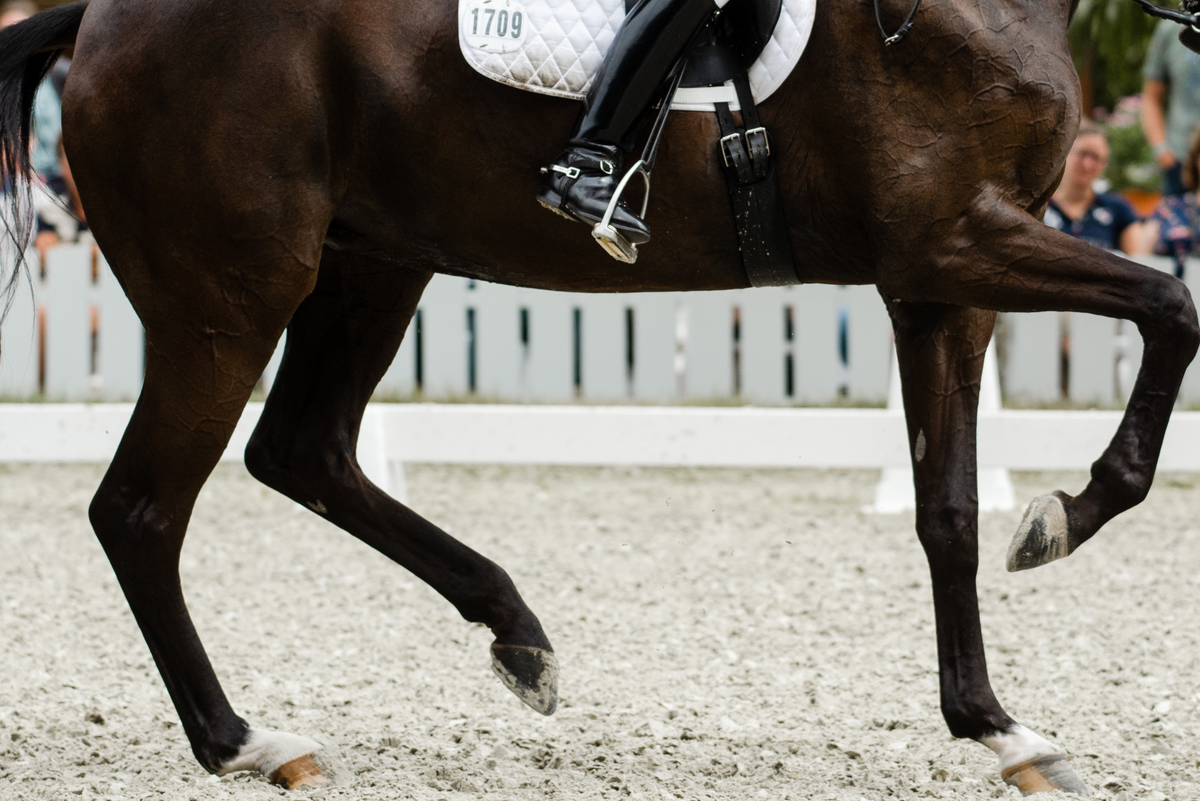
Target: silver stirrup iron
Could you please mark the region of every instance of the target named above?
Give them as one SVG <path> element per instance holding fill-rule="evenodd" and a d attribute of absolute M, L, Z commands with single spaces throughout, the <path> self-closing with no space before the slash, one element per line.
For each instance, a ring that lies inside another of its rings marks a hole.
<path fill-rule="evenodd" d="M 641 211 L 639 217 L 644 219 L 647 211 L 650 191 L 650 173 L 644 167 L 645 162 L 639 159 L 628 171 L 619 183 L 602 219 L 592 228 L 592 235 L 605 251 L 616 260 L 631 264 L 637 262 L 637 245 L 630 242 L 610 224 L 613 214 L 628 183 L 636 173 L 640 173 L 644 179 L 645 189 Z"/>
<path fill-rule="evenodd" d="M 637 247 L 611 225 L 611 220 L 621 196 L 633 176 L 640 173 L 646 183 L 640 216 L 644 221 L 648 207 L 650 191 L 650 175 L 657 153 L 659 141 L 676 91 L 682 79 L 686 56 L 676 64 L 666 93 L 661 102 L 657 116 L 640 159 L 628 170 L 619 183 L 601 221 L 592 228 L 592 235 L 605 251 L 616 260 L 631 264 L 636 262 L 638 254 Z"/>

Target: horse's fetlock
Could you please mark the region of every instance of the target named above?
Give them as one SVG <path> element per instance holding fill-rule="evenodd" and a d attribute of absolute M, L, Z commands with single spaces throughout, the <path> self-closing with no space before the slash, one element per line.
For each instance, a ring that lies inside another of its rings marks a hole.
<path fill-rule="evenodd" d="M 958 739 L 975 739 L 977 735 L 975 733 L 979 726 L 970 720 L 965 714 L 957 710 L 949 712 L 943 708 L 943 716 L 950 732 L 951 736 Z"/>
<path fill-rule="evenodd" d="M 969 739 L 977 736 L 980 725 L 978 717 L 972 714 L 970 710 L 964 705 L 942 702 L 942 709 L 943 717 L 952 736 L 961 739 Z"/>
<path fill-rule="evenodd" d="M 528 610 L 522 601 L 511 578 L 501 567 L 489 561 L 486 567 L 481 569 L 471 578 L 466 596 L 458 605 L 459 611 L 467 621 L 484 624 L 497 633 L 513 625 Z"/>
<path fill-rule="evenodd" d="M 927 552 L 939 552 L 959 562 L 970 557 L 974 550 L 960 547 L 966 537 L 973 540 L 976 536 L 978 523 L 978 506 L 973 502 L 959 502 L 943 500 L 918 510 L 917 525 L 918 538 Z"/>
<path fill-rule="evenodd" d="M 1148 496 L 1153 480 L 1152 472 L 1131 467 L 1123 463 L 1112 463 L 1102 460 L 1093 464 L 1091 471 L 1092 481 L 1103 489 L 1101 496 L 1106 502 L 1123 511 L 1139 504 Z"/>
<path fill-rule="evenodd" d="M 973 534 L 977 526 L 978 514 L 978 508 L 977 503 L 973 502 L 948 502 L 941 505 L 936 514 L 938 527 L 950 535 L 958 537 Z"/>
<path fill-rule="evenodd" d="M 963 699 L 951 701 L 943 700 L 941 706 L 943 716 L 952 736 L 961 739 L 978 739 L 987 732 L 1003 728 L 1012 724 L 1011 720 L 998 706 L 992 698 L 991 702 L 973 702 Z"/>
<path fill-rule="evenodd" d="M 189 731 L 193 754 L 204 769 L 210 773 L 220 775 L 227 772 L 229 764 L 236 759 L 250 738 L 250 727 L 241 717 L 233 716 L 217 722 L 212 722 L 197 732 Z"/>

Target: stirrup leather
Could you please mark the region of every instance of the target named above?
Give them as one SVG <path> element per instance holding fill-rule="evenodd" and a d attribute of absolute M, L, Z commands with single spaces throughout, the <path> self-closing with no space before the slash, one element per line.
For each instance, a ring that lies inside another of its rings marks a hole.
<path fill-rule="evenodd" d="M 640 159 L 628 170 L 619 183 L 601 221 L 593 227 L 592 235 L 604 250 L 616 260 L 631 264 L 636 262 L 638 253 L 636 245 L 630 242 L 611 225 L 611 218 L 626 187 L 636 173 L 643 177 L 645 190 L 639 218 L 644 221 L 648 207 L 650 191 L 650 174 L 656 158 L 663 129 L 675 94 L 682 80 L 686 63 L 686 53 L 677 63 L 669 77 L 669 82 Z"/>
<path fill-rule="evenodd" d="M 616 260 L 626 263 L 635 263 L 637 258 L 637 247 L 611 225 L 611 219 L 623 193 L 630 180 L 636 173 L 640 173 L 644 180 L 645 190 L 641 210 L 638 216 L 644 220 L 648 206 L 650 189 L 650 174 L 644 167 L 645 162 L 639 159 L 627 172 L 620 181 L 606 209 L 604 216 L 592 229 L 592 235 L 604 250 Z"/>

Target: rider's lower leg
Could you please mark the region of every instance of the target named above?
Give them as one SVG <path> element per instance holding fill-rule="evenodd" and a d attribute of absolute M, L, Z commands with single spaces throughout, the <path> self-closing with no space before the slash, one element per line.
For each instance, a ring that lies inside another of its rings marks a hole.
<path fill-rule="evenodd" d="M 546 177 L 537 199 L 545 206 L 572 219 L 594 224 L 602 219 L 622 177 L 622 156 L 631 150 L 649 110 L 661 98 L 666 81 L 696 32 L 718 8 L 717 0 L 642 0 L 624 20 L 584 101 L 584 106 L 566 148 L 546 170 Z M 622 203 L 614 210 L 611 225 L 632 244 L 642 244 L 650 240 L 650 232 L 644 221 Z"/>

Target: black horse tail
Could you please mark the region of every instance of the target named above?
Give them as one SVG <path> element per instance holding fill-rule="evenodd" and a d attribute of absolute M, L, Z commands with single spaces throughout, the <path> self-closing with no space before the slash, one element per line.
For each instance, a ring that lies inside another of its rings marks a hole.
<path fill-rule="evenodd" d="M 58 6 L 0 30 L 0 191 L 0 203 L 5 231 L 0 244 L 0 254 L 10 246 L 14 247 L 11 275 L 3 275 L 3 259 L 0 259 L 0 322 L 11 307 L 20 275 L 25 267 L 24 254 L 32 237 L 33 217 L 32 206 L 31 121 L 35 95 L 39 86 L 52 67 L 61 51 L 73 46 L 88 0 L 67 5 Z"/>

